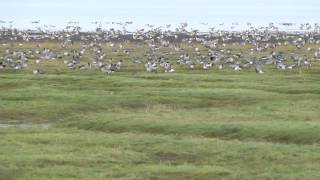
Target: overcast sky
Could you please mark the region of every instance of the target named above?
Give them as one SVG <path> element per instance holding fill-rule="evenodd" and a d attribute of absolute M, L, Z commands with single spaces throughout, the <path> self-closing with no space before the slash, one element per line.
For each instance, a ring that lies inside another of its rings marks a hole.
<path fill-rule="evenodd" d="M 79 21 L 81 26 L 85 28 L 92 28 L 92 21 L 134 21 L 133 29 L 147 23 L 159 25 L 172 24 L 177 24 L 180 22 L 188 22 L 192 25 L 201 28 L 200 23 L 206 22 L 210 25 L 216 25 L 220 23 L 230 24 L 234 22 L 244 23 L 251 22 L 254 24 L 267 24 L 270 22 L 293 22 L 300 23 L 309 22 L 311 23 L 320 22 L 320 0 L 221 0 L 110 0 L 91 0 L 87 1 L 81 0 L 56 0 L 52 1 L 38 0 L 5 0 L 5 2 L 1 2 L 0 20 L 7 21 L 14 21 L 14 26 L 20 28 L 32 27 L 31 21 L 38 20 L 43 24 L 49 24 L 63 26 L 68 21 Z"/>

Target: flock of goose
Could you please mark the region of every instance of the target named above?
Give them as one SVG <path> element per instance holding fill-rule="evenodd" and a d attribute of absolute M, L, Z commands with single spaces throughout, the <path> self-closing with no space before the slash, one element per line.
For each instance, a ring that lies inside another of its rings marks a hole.
<path fill-rule="evenodd" d="M 314 30 L 310 32 L 311 24 L 306 24 L 300 25 L 308 29 L 295 32 L 279 31 L 272 22 L 267 27 L 261 28 L 257 28 L 251 27 L 250 30 L 240 31 L 230 31 L 216 30 L 212 27 L 209 32 L 202 33 L 197 30 L 187 30 L 188 23 L 181 23 L 175 31 L 167 30 L 147 24 L 149 30 L 139 29 L 134 32 L 128 32 L 124 27 L 132 22 L 120 24 L 123 26 L 122 30 L 110 29 L 108 30 L 98 27 L 95 32 L 81 32 L 80 26 L 70 25 L 60 31 L 50 31 L 42 29 L 34 30 L 19 30 L 11 28 L 4 28 L 0 29 L 0 42 L 2 42 L 3 50 L 0 54 L 0 69 L 12 69 L 16 71 L 28 68 L 28 64 L 33 63 L 32 67 L 36 67 L 44 61 L 60 61 L 64 63 L 66 67 L 72 70 L 78 69 L 83 70 L 94 68 L 106 74 L 111 74 L 120 70 L 123 64 L 130 65 L 139 65 L 148 72 L 159 72 L 170 73 L 175 72 L 177 68 L 196 69 L 221 69 L 228 68 L 236 71 L 240 71 L 244 69 L 255 69 L 256 74 L 261 74 L 265 73 L 263 66 L 268 65 L 280 70 L 288 70 L 303 67 L 309 67 L 315 62 L 320 60 L 320 39 L 318 26 L 315 25 Z M 43 47 L 39 44 L 37 48 L 29 49 L 22 47 L 29 42 L 41 42 L 48 41 L 59 42 L 62 48 L 58 50 Z M 133 44 L 137 47 L 145 47 L 142 54 L 132 57 L 134 49 L 128 47 Z M 277 47 L 290 45 L 296 49 L 291 52 L 282 52 L 277 50 Z M 247 47 L 248 51 L 244 53 L 240 51 L 230 49 L 227 45 L 243 46 Z M 107 52 L 104 52 L 104 45 L 109 46 L 112 50 L 108 57 L 113 56 L 110 60 L 106 58 Z M 36 68 L 32 70 L 34 75 L 44 74 L 44 70 Z M 13 41 L 23 48 L 10 48 Z M 75 49 L 73 45 L 79 41 L 81 48 Z M 122 59 L 112 53 L 126 57 L 127 60 Z M 306 51 L 303 53 L 297 53 L 302 50 Z"/>

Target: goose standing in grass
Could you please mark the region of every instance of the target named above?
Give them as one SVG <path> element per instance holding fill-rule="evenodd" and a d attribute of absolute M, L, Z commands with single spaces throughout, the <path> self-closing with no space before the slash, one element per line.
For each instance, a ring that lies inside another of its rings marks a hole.
<path fill-rule="evenodd" d="M 202 68 L 205 70 L 210 69 L 212 66 L 212 64 L 210 63 L 205 62 L 205 64 L 204 62 Z"/>
<path fill-rule="evenodd" d="M 0 69 L 4 69 L 6 66 L 7 65 L 3 64 L 3 62 L 0 62 Z"/>
<path fill-rule="evenodd" d="M 107 74 L 111 74 L 116 71 L 120 70 L 121 64 L 122 61 L 117 62 L 119 63 L 102 64 L 100 66 L 100 71 Z"/>
<path fill-rule="evenodd" d="M 91 64 L 88 62 L 87 64 L 83 64 L 78 66 L 79 70 L 86 70 L 91 68 Z"/>
<path fill-rule="evenodd" d="M 144 66 L 147 72 L 155 72 L 157 68 L 157 64 L 155 63 L 147 62 Z"/>
<path fill-rule="evenodd" d="M 113 71 L 111 67 L 111 64 L 104 64 L 100 66 L 100 70 L 102 73 L 109 74 L 113 73 Z"/>
<path fill-rule="evenodd" d="M 234 70 L 237 71 L 241 71 L 243 69 L 239 66 L 241 65 L 236 64 L 231 66 L 231 68 L 232 66 Z"/>
<path fill-rule="evenodd" d="M 39 69 L 35 69 L 32 71 L 33 75 L 39 75 L 43 73 L 39 70 Z"/>
<path fill-rule="evenodd" d="M 175 71 L 172 66 L 169 62 L 166 62 L 164 65 L 164 69 L 166 73 L 169 72 L 174 72 Z"/>
<path fill-rule="evenodd" d="M 261 65 L 257 64 L 255 66 L 255 70 L 257 74 L 264 74 L 264 72 L 261 67 Z"/>

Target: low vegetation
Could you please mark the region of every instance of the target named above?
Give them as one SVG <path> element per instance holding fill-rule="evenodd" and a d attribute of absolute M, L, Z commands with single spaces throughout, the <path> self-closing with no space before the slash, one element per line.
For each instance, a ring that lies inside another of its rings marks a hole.
<path fill-rule="evenodd" d="M 265 65 L 265 74 L 257 75 L 252 68 L 241 71 L 226 69 L 196 70 L 178 69 L 173 73 L 145 73 L 142 64 L 129 66 L 124 56 L 124 64 L 122 69 L 110 75 L 103 74 L 97 70 L 70 70 L 63 66 L 63 62 L 49 61 L 41 64 L 44 73 L 36 76 L 31 74 L 32 64 L 25 70 L 17 71 L 5 69 L 0 70 L 0 179 L 177 179 L 320 179 L 320 83 L 320 62 L 315 62 L 310 69 L 280 71 Z"/>

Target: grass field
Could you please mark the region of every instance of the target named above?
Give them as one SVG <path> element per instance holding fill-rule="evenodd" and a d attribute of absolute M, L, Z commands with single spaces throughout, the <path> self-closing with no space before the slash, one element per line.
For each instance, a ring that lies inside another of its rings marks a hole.
<path fill-rule="evenodd" d="M 108 76 L 96 70 L 80 71 L 67 69 L 62 62 L 49 61 L 40 65 L 45 73 L 35 77 L 31 72 L 33 65 L 22 71 L 0 70 L 0 145 L 0 179 L 8 180 L 13 179 L 320 179 L 320 62 L 315 63 L 310 69 L 281 71 L 265 66 L 266 74 L 258 75 L 251 69 L 237 72 L 232 70 L 193 70 L 177 69 L 176 73 L 169 74 L 161 73 L 147 73 L 142 71 L 143 65 L 133 66 L 128 63 L 118 72 Z M 125 60 L 130 57 L 121 57 Z"/>

